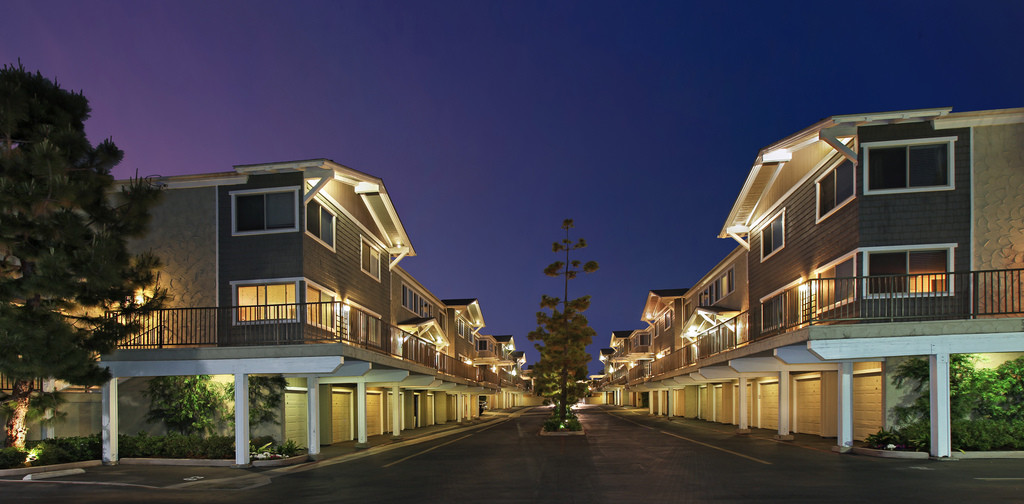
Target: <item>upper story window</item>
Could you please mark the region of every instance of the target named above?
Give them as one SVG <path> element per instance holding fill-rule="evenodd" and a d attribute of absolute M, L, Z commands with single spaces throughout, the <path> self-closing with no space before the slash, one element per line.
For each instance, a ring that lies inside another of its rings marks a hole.
<path fill-rule="evenodd" d="M 456 323 L 457 330 L 457 334 L 462 337 L 467 337 L 467 330 L 466 332 L 467 327 L 465 321 L 461 318 L 457 318 Z"/>
<path fill-rule="evenodd" d="M 845 160 L 829 171 L 817 181 L 818 212 L 816 217 L 819 221 L 825 218 L 854 197 L 855 173 L 853 162 Z"/>
<path fill-rule="evenodd" d="M 381 267 L 380 265 L 381 259 L 381 253 L 371 243 L 364 238 L 361 241 L 361 267 L 362 271 L 380 282 Z"/>
<path fill-rule="evenodd" d="M 326 207 L 315 201 L 311 201 L 306 208 L 306 232 L 317 239 L 333 250 L 335 238 L 335 217 Z"/>
<path fill-rule="evenodd" d="M 849 302 L 855 298 L 857 280 L 855 269 L 855 253 L 829 264 L 818 270 L 815 276 L 817 280 L 815 284 L 816 305 L 821 309 L 831 308 L 841 303 Z"/>
<path fill-rule="evenodd" d="M 638 346 L 649 346 L 651 343 L 651 337 L 650 333 L 644 332 L 643 333 L 639 333 L 638 338 Z"/>
<path fill-rule="evenodd" d="M 237 307 L 236 322 L 247 322 L 293 320 L 297 320 L 296 307 L 296 282 L 268 283 L 236 284 L 234 293 Z"/>
<path fill-rule="evenodd" d="M 402 287 L 402 305 L 409 310 L 415 313 L 421 317 L 433 317 L 433 306 L 428 303 L 426 299 L 413 289 L 403 284 Z"/>
<path fill-rule="evenodd" d="M 298 188 L 288 188 L 287 189 L 235 191 L 231 193 L 232 201 L 232 216 L 233 234 L 262 234 L 298 231 Z"/>
<path fill-rule="evenodd" d="M 943 190 L 953 188 L 953 165 L 952 161 L 953 143 L 957 137 L 945 137 L 898 141 L 874 142 L 861 144 L 865 151 L 865 194 Z"/>
<path fill-rule="evenodd" d="M 490 350 L 490 348 L 489 341 L 481 339 L 477 341 L 477 343 L 476 347 L 478 351 L 486 351 Z"/>
<path fill-rule="evenodd" d="M 663 326 L 666 330 L 671 328 L 672 324 L 672 314 L 673 312 L 671 310 L 666 312 L 663 318 Z"/>
<path fill-rule="evenodd" d="M 735 267 L 729 269 L 724 277 L 723 284 L 723 296 L 732 293 L 735 289 Z"/>
<path fill-rule="evenodd" d="M 766 225 L 761 229 L 761 260 L 763 261 L 784 247 L 785 243 L 785 235 L 784 231 L 785 223 L 785 210 L 779 213 Z"/>
<path fill-rule="evenodd" d="M 897 293 L 917 294 L 936 293 L 949 293 L 951 277 L 948 273 L 952 271 L 952 245 L 941 248 L 917 248 L 906 250 L 879 250 L 866 252 L 867 275 L 874 278 L 868 278 L 868 294 Z"/>

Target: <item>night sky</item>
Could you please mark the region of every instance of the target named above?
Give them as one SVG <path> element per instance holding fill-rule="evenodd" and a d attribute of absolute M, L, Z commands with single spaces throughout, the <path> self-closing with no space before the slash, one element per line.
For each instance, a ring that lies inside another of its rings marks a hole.
<path fill-rule="evenodd" d="M 127 154 L 116 176 L 190 174 L 229 171 L 233 165 L 325 157 L 383 179 L 418 254 L 401 265 L 441 298 L 479 298 L 489 334 L 513 334 L 532 364 L 538 356 L 528 340 L 541 294 L 561 295 L 561 281 L 543 276 L 563 218 L 575 218 L 574 237 L 585 237 L 590 246 L 576 257 L 600 262 L 601 270 L 570 285 L 570 296 L 593 295 L 588 317 L 596 332 L 590 370 L 600 371 L 595 349 L 608 345 L 611 331 L 644 327 L 640 315 L 649 289 L 689 287 L 736 245 L 716 237 L 759 149 L 830 115 L 951 106 L 957 111 L 1024 106 L 1024 2 L 1017 0 L 959 2 L 655 2 L 321 1 L 3 1 L 0 5 L 0 65 L 17 62 L 87 96 L 94 110 L 86 129 L 93 143 L 110 136 Z"/>

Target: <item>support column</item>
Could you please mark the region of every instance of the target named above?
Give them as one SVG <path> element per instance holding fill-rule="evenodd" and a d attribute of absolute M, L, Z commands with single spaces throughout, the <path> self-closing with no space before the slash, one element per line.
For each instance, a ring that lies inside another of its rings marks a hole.
<path fill-rule="evenodd" d="M 790 375 L 788 371 L 779 371 L 778 394 L 778 432 L 775 438 L 781 440 L 792 440 L 793 436 L 790 433 Z"/>
<path fill-rule="evenodd" d="M 649 414 L 654 415 L 656 414 L 655 407 L 655 403 L 656 391 L 652 390 L 647 391 L 648 396 Z"/>
<path fill-rule="evenodd" d="M 671 388 L 668 388 L 666 403 L 667 413 L 668 418 L 674 418 L 674 404 L 675 400 L 674 397 L 675 389 Z"/>
<path fill-rule="evenodd" d="M 455 395 L 456 411 L 456 417 L 455 419 L 457 423 L 463 423 L 463 405 L 464 403 L 463 394 L 457 392 Z"/>
<path fill-rule="evenodd" d="M 848 361 L 838 363 L 837 426 L 837 443 L 841 454 L 850 451 L 853 444 L 853 363 Z"/>
<path fill-rule="evenodd" d="M 750 434 L 749 422 L 748 401 L 748 378 L 740 376 L 738 384 L 739 416 L 737 432 L 741 434 Z"/>
<path fill-rule="evenodd" d="M 951 453 L 950 387 L 949 358 L 949 353 L 929 355 L 930 379 L 929 383 L 930 389 L 930 423 L 931 427 L 930 448 L 931 457 L 949 457 Z"/>
<path fill-rule="evenodd" d="M 392 440 L 401 440 L 401 422 L 403 414 L 402 409 L 402 394 L 398 385 L 394 385 L 391 389 L 392 402 L 391 406 L 392 418 Z"/>
<path fill-rule="evenodd" d="M 366 418 L 367 414 L 366 393 L 366 383 L 360 380 L 356 385 L 356 422 L 357 442 L 355 445 L 356 448 L 368 448 L 367 435 L 367 427 Z"/>
<path fill-rule="evenodd" d="M 249 436 L 249 410 L 248 375 L 244 373 L 236 373 L 234 376 L 235 436 L 235 466 L 240 467 L 244 467 L 250 465 Z"/>
<path fill-rule="evenodd" d="M 102 436 L 102 460 L 104 465 L 118 465 L 118 378 L 114 377 L 102 386 L 102 416 L 101 420 Z"/>
<path fill-rule="evenodd" d="M 306 376 L 307 388 L 307 453 L 310 458 L 314 460 L 318 459 L 320 451 L 320 431 L 319 426 L 320 408 L 319 381 L 317 376 Z"/>

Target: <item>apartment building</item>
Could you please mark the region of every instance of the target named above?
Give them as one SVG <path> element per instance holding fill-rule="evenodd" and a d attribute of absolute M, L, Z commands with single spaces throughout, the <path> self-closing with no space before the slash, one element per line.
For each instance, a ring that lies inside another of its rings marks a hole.
<path fill-rule="evenodd" d="M 997 363 L 1024 353 L 1022 270 L 1024 266 L 1024 201 L 1024 108 L 955 113 L 948 108 L 831 116 L 760 150 L 718 237 L 735 240 L 740 246 L 686 294 L 684 303 L 694 302 L 680 348 L 651 364 L 650 371 L 625 380 L 626 391 L 669 390 L 667 408 L 651 406 L 653 414 L 684 415 L 737 424 L 741 431 L 752 426 L 775 429 L 782 440 L 796 431 L 836 437 L 840 451 L 891 422 L 890 412 L 904 397 L 889 384 L 888 375 L 907 356 L 927 356 L 931 369 L 931 455 L 943 458 L 950 455 L 949 354 L 984 353 Z M 742 292 L 744 301 L 724 301 L 730 289 L 706 281 L 722 278 L 723 267 L 736 272 L 734 292 Z M 614 386 L 608 376 L 602 386 Z"/>
<path fill-rule="evenodd" d="M 365 447 L 369 436 L 387 434 L 399 438 L 401 430 L 476 417 L 480 396 L 500 396 L 505 407 L 519 403 L 526 388 L 514 361 L 498 366 L 477 365 L 476 339 L 485 322 L 477 299 L 441 300 L 398 264 L 417 254 L 381 180 L 325 159 L 238 166 L 226 173 L 159 178 L 165 188 L 163 202 L 154 210 L 149 235 L 134 244 L 139 250 L 153 250 L 164 262 L 159 281 L 173 295 L 168 307 L 141 321 L 143 331 L 100 360 L 115 376 L 102 390 L 104 461 L 117 461 L 117 436 L 121 423 L 136 412 L 118 409 L 125 401 L 118 384 L 132 387 L 149 377 L 175 375 L 224 375 L 235 382 L 236 464 L 247 464 L 249 432 L 246 386 L 251 375 L 282 374 L 289 380 L 280 438 L 296 440 L 315 458 L 322 444 L 352 440 Z"/>

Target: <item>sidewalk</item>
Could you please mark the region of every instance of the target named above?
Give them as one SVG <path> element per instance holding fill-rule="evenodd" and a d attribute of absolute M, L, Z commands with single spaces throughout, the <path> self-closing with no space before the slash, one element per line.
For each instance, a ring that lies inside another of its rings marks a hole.
<path fill-rule="evenodd" d="M 481 417 L 459 423 L 452 422 L 402 431 L 400 440 L 393 440 L 390 433 L 368 437 L 369 448 L 355 449 L 355 441 L 348 441 L 320 447 L 321 452 L 315 461 L 304 461 L 284 466 L 235 468 L 227 467 L 162 465 L 158 462 L 142 464 L 127 463 L 111 466 L 100 465 L 80 468 L 73 474 L 62 474 L 70 471 L 61 471 L 60 476 L 25 481 L 26 484 L 43 483 L 65 483 L 91 485 L 130 486 L 148 488 L 177 489 L 239 489 L 252 488 L 268 484 L 275 475 L 312 469 L 320 466 L 340 463 L 380 453 L 403 446 L 447 436 L 504 420 L 512 416 L 516 416 L 531 408 L 527 407 L 517 407 L 504 410 L 485 411 Z M 24 475 L 0 476 L 0 481 L 23 481 Z M 32 473 L 34 477 L 44 476 L 41 472 Z"/>

